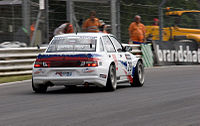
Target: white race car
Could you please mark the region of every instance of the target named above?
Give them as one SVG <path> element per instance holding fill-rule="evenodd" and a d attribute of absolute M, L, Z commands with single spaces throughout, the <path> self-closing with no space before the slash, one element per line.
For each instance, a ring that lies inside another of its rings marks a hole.
<path fill-rule="evenodd" d="M 46 92 L 49 86 L 68 86 L 83 85 L 87 86 L 91 85 L 95 85 L 99 87 L 104 87 L 110 91 L 114 91 L 116 88 L 118 83 L 125 82 L 129 82 L 133 86 L 143 86 L 144 82 L 144 68 L 142 60 L 138 58 L 130 52 L 131 48 L 127 47 L 123 47 L 121 43 L 117 41 L 114 35 L 110 34 L 98 33 L 73 33 L 71 34 L 67 34 L 55 36 L 51 41 L 48 47 L 44 53 L 38 55 L 37 59 L 34 63 L 32 75 L 32 86 L 33 90 L 37 93 L 42 93 Z"/>

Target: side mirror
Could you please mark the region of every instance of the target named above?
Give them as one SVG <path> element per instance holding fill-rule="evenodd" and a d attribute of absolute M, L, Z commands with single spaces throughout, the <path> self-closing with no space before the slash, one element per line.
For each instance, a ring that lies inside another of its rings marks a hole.
<path fill-rule="evenodd" d="M 128 46 L 126 46 L 124 47 L 126 52 L 131 52 L 132 51 L 132 47 Z"/>

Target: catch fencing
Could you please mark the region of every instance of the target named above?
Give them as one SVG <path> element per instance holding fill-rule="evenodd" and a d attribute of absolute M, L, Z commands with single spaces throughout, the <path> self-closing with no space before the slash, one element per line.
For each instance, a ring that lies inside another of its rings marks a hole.
<path fill-rule="evenodd" d="M 34 29 L 35 31 L 35 26 L 38 14 L 39 6 L 39 1 L 35 0 L 0 0 L 0 12 L 1 10 L 0 17 L 0 43 L 7 42 L 11 42 L 16 41 L 24 43 L 28 46 L 30 46 L 31 38 L 32 40 Z M 47 29 L 47 16 L 44 11 L 40 19 L 39 27 L 36 32 L 36 36 L 35 41 L 36 44 L 42 42 L 47 41 L 47 32 L 45 32 Z"/>
<path fill-rule="evenodd" d="M 129 41 L 129 34 L 128 30 L 129 26 L 134 20 L 134 15 L 140 15 L 142 18 L 142 23 L 146 26 L 152 26 L 154 22 L 154 18 L 158 18 L 158 8 L 161 1 L 155 0 L 155 2 L 149 1 L 117 0 L 115 10 L 112 7 L 112 2 L 115 0 L 70 0 L 73 1 L 72 7 L 67 4 L 68 0 L 45 0 L 45 8 L 42 10 L 40 10 L 39 0 L 0 0 L 0 43 L 5 42 L 19 41 L 27 44 L 27 46 L 41 44 L 46 43 L 47 45 L 49 41 L 53 36 L 54 29 L 69 20 L 69 16 L 70 14 L 73 20 L 70 20 L 74 27 L 74 29 L 78 29 L 79 32 L 81 32 L 81 28 L 83 21 L 89 17 L 89 12 L 94 9 L 97 13 L 97 17 L 101 20 L 103 20 L 106 25 L 112 25 L 107 30 L 116 35 L 118 39 L 125 43 Z M 178 26 L 182 28 L 192 28 L 199 29 L 200 13 L 192 14 L 188 13 L 188 15 L 183 15 L 180 19 Z M 176 1 L 168 1 L 165 6 L 163 6 L 164 15 L 166 11 L 165 7 L 173 5 L 175 6 L 172 10 L 195 10 L 199 9 L 197 2 L 194 2 L 197 0 L 186 0 L 179 4 L 175 4 Z M 177 17 L 171 15 L 172 19 L 164 18 L 163 26 L 170 26 L 172 27 L 176 25 L 177 21 Z M 34 30 L 36 31 L 35 36 L 33 36 Z M 38 26 L 36 30 L 37 21 L 38 22 Z M 112 17 L 115 12 L 116 16 Z M 188 30 L 183 32 L 189 32 Z M 112 30 L 115 28 L 117 30 Z M 68 8 L 71 7 L 71 10 Z"/>

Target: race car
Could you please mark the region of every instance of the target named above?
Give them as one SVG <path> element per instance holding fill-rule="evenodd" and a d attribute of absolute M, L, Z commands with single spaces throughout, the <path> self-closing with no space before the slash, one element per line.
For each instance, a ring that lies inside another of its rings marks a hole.
<path fill-rule="evenodd" d="M 70 33 L 72 34 L 67 34 L 55 36 L 51 41 L 44 53 L 39 54 L 36 59 L 33 65 L 32 78 L 32 89 L 37 93 L 45 93 L 48 87 L 53 86 L 76 86 L 80 85 L 85 86 L 95 85 L 93 86 L 103 87 L 109 91 L 113 91 L 116 90 L 117 84 L 124 82 L 129 82 L 131 86 L 143 86 L 144 82 L 144 67 L 142 59 L 138 58 L 130 52 L 132 48 L 127 46 L 123 47 L 121 43 L 117 40 L 115 36 L 111 34 L 99 33 Z"/>

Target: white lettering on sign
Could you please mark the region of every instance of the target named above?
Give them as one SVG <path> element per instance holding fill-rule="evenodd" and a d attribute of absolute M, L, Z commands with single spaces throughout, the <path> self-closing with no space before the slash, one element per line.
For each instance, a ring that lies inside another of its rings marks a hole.
<path fill-rule="evenodd" d="M 186 46 L 186 48 L 184 51 L 183 46 L 179 46 L 179 49 L 177 50 L 169 50 L 169 49 L 167 50 L 163 49 L 161 50 L 159 46 L 160 45 L 156 45 L 157 52 L 158 58 L 160 62 L 164 61 L 171 62 L 191 62 L 198 63 L 196 62 L 200 63 L 200 49 L 196 50 L 198 51 L 194 50 L 192 50 L 194 51 L 190 50 L 189 46 Z"/>

